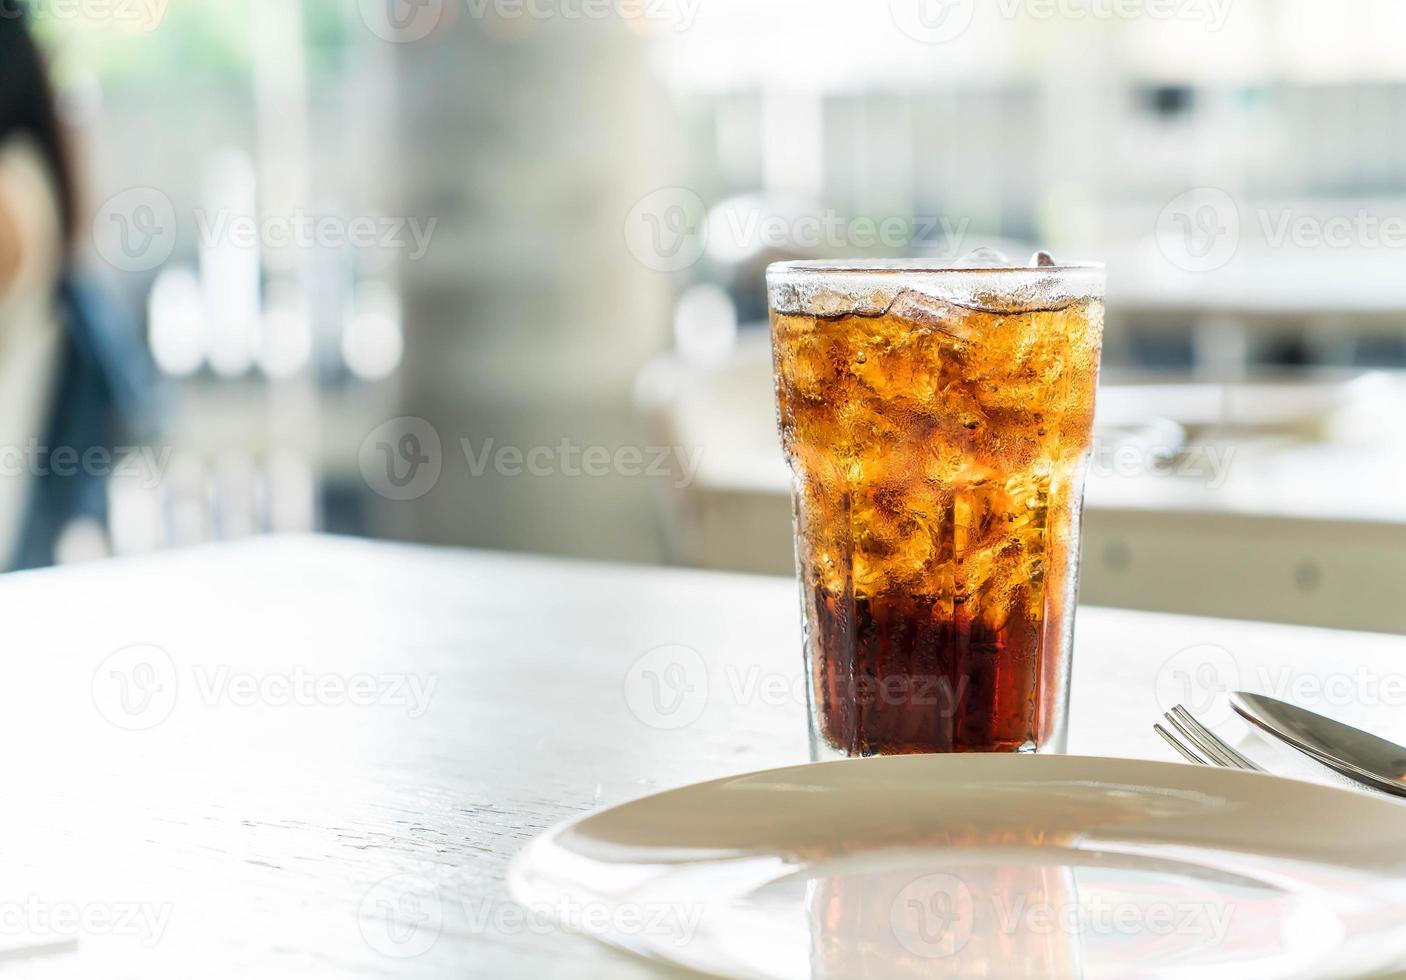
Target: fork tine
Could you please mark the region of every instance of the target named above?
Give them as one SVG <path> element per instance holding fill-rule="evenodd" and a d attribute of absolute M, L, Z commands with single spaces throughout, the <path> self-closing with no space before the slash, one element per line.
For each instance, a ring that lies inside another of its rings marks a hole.
<path fill-rule="evenodd" d="M 1160 724 L 1154 723 L 1153 728 L 1166 742 L 1188 761 L 1194 764 L 1207 765 L 1211 764 L 1206 760 L 1184 745 L 1164 727 Z"/>
<path fill-rule="evenodd" d="M 1209 742 L 1200 737 L 1194 727 L 1190 726 L 1174 711 L 1164 711 L 1161 717 L 1181 738 L 1183 743 L 1189 745 L 1206 758 L 1209 765 L 1222 766 L 1233 766 L 1234 762 L 1230 761 L 1230 756 L 1217 751 L 1214 742 Z"/>
<path fill-rule="evenodd" d="M 1206 744 L 1217 753 L 1229 760 L 1229 765 L 1250 771 L 1263 771 L 1261 767 L 1240 753 L 1209 729 L 1198 721 L 1178 703 L 1170 714 L 1174 723 L 1179 721 L 1197 737 L 1198 741 Z"/>
<path fill-rule="evenodd" d="M 1163 720 L 1180 736 L 1184 743 L 1189 745 L 1206 758 L 1209 764 L 1230 768 L 1238 768 L 1238 764 L 1227 754 L 1219 750 L 1215 743 L 1199 735 L 1194 726 L 1187 724 L 1184 718 L 1170 711 L 1163 714 Z"/>

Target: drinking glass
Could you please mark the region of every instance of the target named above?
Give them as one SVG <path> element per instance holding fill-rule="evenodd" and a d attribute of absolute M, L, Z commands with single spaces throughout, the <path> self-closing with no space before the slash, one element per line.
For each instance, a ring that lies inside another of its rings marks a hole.
<path fill-rule="evenodd" d="M 1089 453 L 1102 338 L 1104 271 L 1099 265 L 1053 265 L 1042 255 L 1043 265 L 947 268 L 915 262 L 790 262 L 768 268 L 776 394 L 783 447 L 792 471 L 797 564 L 802 596 L 812 754 L 816 759 L 916 752 L 1059 752 L 1065 750 L 1082 491 Z"/>

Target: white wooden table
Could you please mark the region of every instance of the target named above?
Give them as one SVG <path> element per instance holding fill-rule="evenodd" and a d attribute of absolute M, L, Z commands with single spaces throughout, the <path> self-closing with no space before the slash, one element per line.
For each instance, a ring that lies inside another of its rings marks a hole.
<path fill-rule="evenodd" d="M 690 781 L 805 760 L 795 584 L 782 579 L 610 566 L 313 538 L 288 538 L 25 575 L 0 580 L 6 647 L 0 705 L 5 800 L 0 811 L 0 952 L 44 938 L 64 951 L 8 965 L 22 976 L 144 977 L 644 977 L 659 971 L 549 927 L 538 910 L 518 910 L 502 887 L 507 861 L 531 836 L 566 816 Z M 1149 728 L 1162 697 L 1198 697 L 1197 684 L 1294 685 L 1297 699 L 1406 741 L 1406 638 L 1085 608 L 1079 615 L 1071 750 L 1081 753 L 1169 758 Z"/>

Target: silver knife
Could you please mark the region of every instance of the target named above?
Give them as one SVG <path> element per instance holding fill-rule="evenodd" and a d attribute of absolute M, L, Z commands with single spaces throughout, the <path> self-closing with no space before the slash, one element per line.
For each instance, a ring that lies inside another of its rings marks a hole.
<path fill-rule="evenodd" d="M 1229 701 L 1236 712 L 1259 728 L 1287 743 L 1317 761 L 1357 781 L 1389 793 L 1406 797 L 1406 748 L 1350 726 L 1287 703 L 1266 696 L 1244 692 L 1232 692 Z"/>

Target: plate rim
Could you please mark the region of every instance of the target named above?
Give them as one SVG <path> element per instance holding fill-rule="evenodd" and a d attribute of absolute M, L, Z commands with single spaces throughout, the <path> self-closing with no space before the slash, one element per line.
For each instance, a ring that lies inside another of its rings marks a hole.
<path fill-rule="evenodd" d="M 555 852 L 604 865 L 610 863 L 578 853 L 560 843 L 560 838 L 584 822 L 619 809 L 666 796 L 718 786 L 748 778 L 770 776 L 803 770 L 882 764 L 975 767 L 1111 766 L 1184 777 L 1177 780 L 1147 780 L 1147 785 L 1181 789 L 1186 776 L 1200 776 L 1228 784 L 1271 781 L 1280 786 L 1292 786 L 1329 803 L 1335 798 L 1378 811 L 1384 819 L 1390 816 L 1388 808 L 1406 808 L 1406 800 L 1365 788 L 1352 788 L 1259 771 L 1247 771 L 1144 758 L 1074 754 L 1030 755 L 973 753 L 956 753 L 869 757 L 798 763 L 729 774 L 666 788 L 606 806 L 598 806 L 562 820 L 533 837 L 513 856 L 505 871 L 505 885 L 513 901 L 529 905 L 539 897 L 541 886 L 558 887 L 569 881 L 578 897 L 607 904 L 617 899 L 608 889 L 598 889 L 576 877 L 548 871 L 541 859 Z M 680 970 L 689 975 L 727 977 L 741 974 L 705 972 L 646 943 L 636 944 L 587 931 L 583 934 L 607 947 L 668 969 Z M 1344 979 L 1399 975 L 1376 968 L 1344 975 Z M 1403 840 L 1406 840 L 1406 820 L 1401 820 Z M 1095 773 L 1083 778 L 1103 778 Z"/>
<path fill-rule="evenodd" d="M 1359 801 L 1366 800 L 1406 809 L 1406 798 L 1396 797 L 1368 787 L 1348 787 L 1264 771 L 1241 770 L 1215 766 L 1194 765 L 1184 762 L 1133 757 L 1078 754 L 962 753 L 916 753 L 908 755 L 874 756 L 796 763 L 728 774 L 661 789 L 615 803 L 596 807 L 560 820 L 536 835 L 520 848 L 510 864 L 509 871 L 527 851 L 540 842 L 556 838 L 581 823 L 615 810 L 684 791 L 694 791 L 739 780 L 801 770 L 879 764 L 914 764 L 908 760 L 966 765 L 1013 764 L 1006 760 L 1019 760 L 1016 765 L 1038 765 L 1077 763 L 1126 765 L 1168 772 L 1214 774 L 1213 778 L 1227 778 L 1231 781 L 1270 781 L 1304 787 L 1310 792 L 1324 791 L 1328 794 Z"/>

